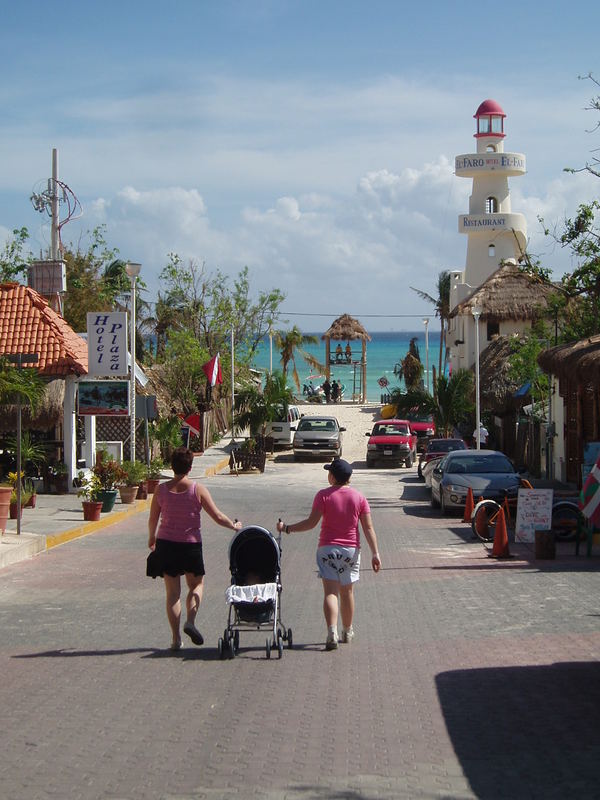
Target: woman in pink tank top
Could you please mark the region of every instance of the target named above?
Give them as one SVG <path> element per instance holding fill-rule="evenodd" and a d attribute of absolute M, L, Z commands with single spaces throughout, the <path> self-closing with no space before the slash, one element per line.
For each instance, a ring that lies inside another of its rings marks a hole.
<path fill-rule="evenodd" d="M 186 599 L 186 620 L 183 630 L 197 646 L 203 644 L 203 637 L 194 624 L 202 598 L 205 569 L 203 560 L 201 530 L 201 510 L 205 510 L 216 523 L 231 530 L 239 530 L 242 526 L 241 521 L 234 522 L 217 508 L 208 490 L 203 486 L 188 478 L 194 458 L 193 453 L 183 446 L 174 450 L 171 460 L 174 478 L 159 485 L 153 496 L 150 512 L 148 546 L 154 553 L 147 573 L 152 577 L 163 577 L 165 583 L 167 616 L 172 632 L 171 650 L 179 650 L 182 645 L 180 633 L 181 609 L 181 576 L 185 575 L 188 591 Z"/>

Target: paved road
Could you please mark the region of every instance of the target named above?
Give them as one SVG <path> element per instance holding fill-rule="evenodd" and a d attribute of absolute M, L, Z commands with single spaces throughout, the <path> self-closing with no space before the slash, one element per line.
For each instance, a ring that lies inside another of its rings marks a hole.
<path fill-rule="evenodd" d="M 162 583 L 145 578 L 146 513 L 0 571 L 0 706 L 0 796 L 17 800 L 46 800 L 50 798 L 202 800 L 206 798 L 352 798 L 583 798 L 600 796 L 597 774 L 600 751 L 600 577 L 597 561 L 565 555 L 553 562 L 537 562 L 523 546 L 510 561 L 492 562 L 459 519 L 443 519 L 429 509 L 415 471 L 358 470 L 352 480 L 371 500 L 384 567 L 378 577 L 365 570 L 357 593 L 356 642 L 325 653 L 320 588 L 313 566 L 315 534 L 297 534 L 283 538 L 283 622 L 292 628 L 295 647 L 280 660 L 265 658 L 263 633 L 242 634 L 240 655 L 233 661 L 217 661 L 216 644 L 228 618 L 223 593 L 229 582 L 227 551 L 229 534 L 210 523 L 205 530 L 207 586 L 199 624 L 208 644 L 170 655 Z M 244 521 L 273 529 L 277 518 L 295 519 L 307 511 L 315 489 L 325 484 L 321 465 L 295 464 L 283 457 L 262 476 L 216 476 L 208 485 L 219 505 Z"/>

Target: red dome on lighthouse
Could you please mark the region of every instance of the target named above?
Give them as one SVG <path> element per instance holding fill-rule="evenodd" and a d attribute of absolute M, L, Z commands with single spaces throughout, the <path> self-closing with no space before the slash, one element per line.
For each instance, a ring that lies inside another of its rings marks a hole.
<path fill-rule="evenodd" d="M 498 102 L 492 99 L 486 99 L 479 106 L 474 117 L 477 121 L 477 131 L 474 138 L 489 137 L 504 138 L 504 118 L 507 116 Z"/>

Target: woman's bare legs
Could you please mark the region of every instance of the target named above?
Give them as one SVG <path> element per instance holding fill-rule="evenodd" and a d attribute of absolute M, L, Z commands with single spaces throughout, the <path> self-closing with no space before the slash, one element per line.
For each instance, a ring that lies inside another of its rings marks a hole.
<path fill-rule="evenodd" d="M 186 599 L 186 611 L 187 615 L 186 622 L 194 626 L 196 617 L 203 595 L 203 580 L 204 576 L 200 576 L 190 573 L 186 573 L 185 576 L 188 589 L 188 593 Z"/>
<path fill-rule="evenodd" d="M 324 578 L 322 580 L 324 592 L 323 609 L 326 622 L 328 628 L 337 627 L 338 615 L 338 596 L 340 589 L 340 585 L 338 581 Z"/>
<path fill-rule="evenodd" d="M 181 596 L 181 584 L 179 576 L 174 577 L 166 574 L 163 575 L 166 593 L 166 608 L 167 616 L 172 632 L 172 646 L 176 646 L 181 643 L 180 629 L 181 609 L 180 594 Z"/>
<path fill-rule="evenodd" d="M 343 628 L 347 630 L 351 629 L 353 619 L 355 604 L 354 605 L 353 583 L 345 585 L 340 585 L 340 610 Z"/>

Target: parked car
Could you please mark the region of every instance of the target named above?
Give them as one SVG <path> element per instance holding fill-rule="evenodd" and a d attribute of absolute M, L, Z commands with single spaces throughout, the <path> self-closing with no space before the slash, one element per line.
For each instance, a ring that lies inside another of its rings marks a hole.
<path fill-rule="evenodd" d="M 429 461 L 422 466 L 422 478 L 425 483 L 425 488 L 429 491 L 431 491 L 431 480 L 433 471 L 437 466 L 441 460 L 445 456 L 438 456 L 437 458 Z"/>
<path fill-rule="evenodd" d="M 505 497 L 516 497 L 520 482 L 520 476 L 515 470 L 509 459 L 502 452 L 490 450 L 463 450 L 452 452 L 442 458 L 432 471 L 431 482 L 431 504 L 435 507 L 441 507 L 443 514 L 451 509 L 464 509 L 469 486 L 472 490 L 476 502 L 480 496 L 502 502 Z"/>
<path fill-rule="evenodd" d="M 370 437 L 367 446 L 366 461 L 367 467 L 372 467 L 378 464 L 389 466 L 400 466 L 403 462 L 407 468 L 411 468 L 416 458 L 417 437 L 411 430 L 408 420 L 394 419 L 387 419 L 375 423 L 372 431 L 365 434 Z"/>
<path fill-rule="evenodd" d="M 469 449 L 463 439 L 436 439 L 430 439 L 425 451 L 420 456 L 418 467 L 418 472 L 419 478 L 423 478 L 422 469 L 425 464 L 433 459 L 438 458 L 452 451 Z"/>
<path fill-rule="evenodd" d="M 344 427 L 340 427 L 338 420 L 332 416 L 302 416 L 293 439 L 293 451 L 295 460 L 310 457 L 318 457 L 330 459 L 336 457 L 341 457 L 342 451 Z"/>
<path fill-rule="evenodd" d="M 297 429 L 301 415 L 298 407 L 294 405 L 289 405 L 286 414 L 282 406 L 280 410 L 277 420 L 266 424 L 265 431 L 265 435 L 272 437 L 276 446 L 282 446 L 288 448 L 292 446 L 294 434 Z"/>
<path fill-rule="evenodd" d="M 405 418 L 409 421 L 411 430 L 417 437 L 417 450 L 422 451 L 426 448 L 428 443 L 436 434 L 436 430 L 432 415 L 417 413 L 419 412 L 407 412 Z"/>

